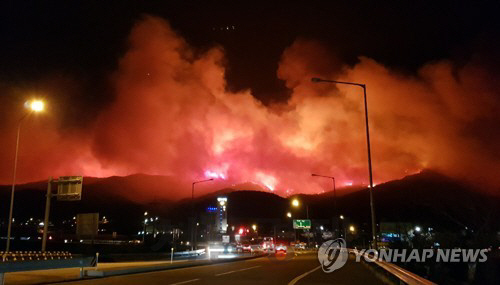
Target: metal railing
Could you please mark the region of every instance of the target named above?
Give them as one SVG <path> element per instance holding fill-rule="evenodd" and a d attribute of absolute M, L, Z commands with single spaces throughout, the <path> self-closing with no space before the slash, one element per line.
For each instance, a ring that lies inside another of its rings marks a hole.
<path fill-rule="evenodd" d="M 1 252 L 2 257 L 0 261 L 0 285 L 4 285 L 5 273 L 16 272 L 39 270 L 74 268 L 80 268 L 80 277 L 83 278 L 84 268 L 87 267 L 97 267 L 98 255 L 89 257 L 75 256 L 67 252 Z"/>
<path fill-rule="evenodd" d="M 198 256 L 204 254 L 205 254 L 206 249 L 200 249 L 196 250 L 190 251 L 174 252 L 174 256 Z"/>
<path fill-rule="evenodd" d="M 409 271 L 402 268 L 392 263 L 380 260 L 375 256 L 373 254 L 363 253 L 363 256 L 381 268 L 386 272 L 395 277 L 399 280 L 400 284 L 417 285 L 437 285 L 437 284 Z M 349 252 L 359 256 L 360 252 L 349 249 Z"/>
<path fill-rule="evenodd" d="M 378 261 L 378 259 L 375 263 L 389 273 L 396 277 L 405 284 L 414 285 L 436 285 L 436 283 L 434 283 L 424 278 L 404 269 L 394 264 L 388 262 L 382 261 Z"/>
<path fill-rule="evenodd" d="M 55 251 L 51 252 L 45 251 L 46 252 L 38 251 L 18 251 L 6 252 L 0 251 L 0 262 L 28 261 L 37 260 L 43 260 L 66 259 L 72 259 L 72 254 L 66 251 Z"/>

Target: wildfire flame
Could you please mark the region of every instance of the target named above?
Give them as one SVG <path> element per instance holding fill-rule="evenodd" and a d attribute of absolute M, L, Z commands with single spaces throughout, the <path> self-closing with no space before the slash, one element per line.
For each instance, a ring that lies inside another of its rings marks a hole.
<path fill-rule="evenodd" d="M 310 77 L 318 76 L 367 84 L 374 178 L 378 183 L 404 176 L 416 169 L 434 168 L 452 176 L 464 177 L 495 185 L 500 184 L 497 172 L 500 167 L 498 148 L 500 137 L 493 131 L 484 132 L 484 126 L 498 127 L 500 102 L 497 95 L 498 81 L 490 80 L 490 71 L 474 63 L 457 66 L 448 61 L 438 61 L 423 66 L 416 75 L 402 75 L 369 58 L 361 57 L 356 65 L 343 65 L 319 44 L 312 41 L 297 40 L 283 52 L 277 73 L 291 93 L 288 101 L 265 105 L 254 97 L 250 90 L 230 92 L 225 80 L 224 51 L 217 47 L 201 52 L 193 48 L 163 20 L 155 17 L 146 17 L 134 26 L 129 37 L 129 49 L 119 61 L 118 68 L 112 76 L 114 99 L 86 127 L 61 128 L 64 117 L 53 107 L 23 124 L 18 175 L 20 183 L 54 176 L 74 174 L 92 176 L 127 175 L 136 173 L 159 174 L 171 177 L 177 181 L 165 189 L 165 196 L 187 194 L 190 183 L 203 176 L 221 181 L 205 185 L 198 190 L 253 181 L 274 192 L 285 195 L 291 188 L 296 193 L 319 193 L 332 187 L 324 180 L 311 178 L 311 173 L 323 173 L 334 176 L 343 186 L 368 185 L 366 137 L 362 90 L 358 87 L 311 83 Z M 2 116 L 2 135 L 0 139 L 0 161 L 12 162 L 18 116 Z M 0 164 L 0 182 L 9 184 L 12 164 Z M 10 114 L 16 109 L 13 103 L 0 97 L 1 114 Z M 61 83 L 60 92 L 74 89 Z"/>

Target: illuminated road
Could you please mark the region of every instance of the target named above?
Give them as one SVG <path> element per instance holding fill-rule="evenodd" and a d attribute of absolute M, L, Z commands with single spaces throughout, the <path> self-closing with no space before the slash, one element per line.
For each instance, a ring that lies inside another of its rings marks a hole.
<path fill-rule="evenodd" d="M 272 257 L 265 257 L 242 261 L 162 271 L 118 276 L 64 283 L 68 284 L 169 284 L 173 285 L 190 284 L 196 285 L 207 284 L 377 284 L 384 284 L 375 275 L 362 264 L 349 260 L 344 267 L 328 275 L 322 271 L 317 260 L 316 254 L 311 253 L 307 254 L 288 255 L 286 260 L 277 260 Z"/>

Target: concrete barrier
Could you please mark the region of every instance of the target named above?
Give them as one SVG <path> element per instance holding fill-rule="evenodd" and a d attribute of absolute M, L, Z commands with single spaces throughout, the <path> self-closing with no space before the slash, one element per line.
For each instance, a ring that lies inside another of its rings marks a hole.
<path fill-rule="evenodd" d="M 129 268 L 114 270 L 94 270 L 92 269 L 83 271 L 85 276 L 94 277 L 106 277 L 131 274 L 152 272 L 157 271 L 185 268 L 207 265 L 239 261 L 258 258 L 266 256 L 266 254 L 259 255 L 241 257 L 237 257 L 229 259 L 205 260 L 188 262 L 180 264 L 174 264 L 150 266 L 146 266 Z"/>

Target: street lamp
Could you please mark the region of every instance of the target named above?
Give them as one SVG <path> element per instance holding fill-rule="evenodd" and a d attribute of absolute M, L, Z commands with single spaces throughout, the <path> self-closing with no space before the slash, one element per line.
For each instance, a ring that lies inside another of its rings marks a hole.
<path fill-rule="evenodd" d="M 31 110 L 19 119 L 17 128 L 16 145 L 14 165 L 13 172 L 13 179 L 11 193 L 10 205 L 9 214 L 8 229 L 6 247 L 6 252 L 9 252 L 10 248 L 11 232 L 13 216 L 14 197 L 16 180 L 17 165 L 19 145 L 20 131 L 22 121 L 33 112 L 39 112 L 43 111 L 44 107 L 43 101 L 37 100 L 34 100 L 25 102 L 25 107 Z"/>
<path fill-rule="evenodd" d="M 292 216 L 291 212 L 287 212 L 287 217 L 289 218 L 293 217 Z"/>
<path fill-rule="evenodd" d="M 300 205 L 300 201 L 296 198 L 295 197 L 292 201 L 292 206 L 295 207 L 299 207 Z M 309 220 L 309 209 L 307 203 L 306 206 L 306 219 Z M 309 233 L 307 237 L 308 241 L 308 247 L 310 243 L 310 238 Z"/>
<path fill-rule="evenodd" d="M 369 132 L 368 111 L 366 89 L 366 85 L 364 84 L 352 82 L 347 82 L 331 80 L 327 80 L 318 78 L 313 78 L 310 80 L 314 83 L 322 83 L 322 82 L 326 83 L 341 84 L 361 87 L 363 90 L 364 100 L 365 118 L 365 122 L 367 145 L 368 158 L 369 178 L 369 182 L 370 184 L 369 191 L 371 215 L 372 231 L 373 249 L 377 249 L 376 233 L 375 213 L 373 197 L 373 184 L 372 167 L 371 156 L 370 139 Z"/>
<path fill-rule="evenodd" d="M 293 207 L 299 207 L 300 205 L 300 201 L 296 198 L 294 198 L 291 203 Z M 309 219 L 308 209 L 308 205 L 306 203 L 306 218 Z"/>
<path fill-rule="evenodd" d="M 192 189 L 191 208 L 191 214 L 193 219 L 191 227 L 191 250 L 193 250 L 195 246 L 194 241 L 195 235 L 194 230 L 195 232 L 195 226 L 196 218 L 194 214 L 194 194 L 195 184 L 211 181 L 215 180 L 212 178 L 209 179 L 196 181 L 192 183 Z"/>
<path fill-rule="evenodd" d="M 334 208 L 334 216 L 337 221 L 337 225 L 339 233 L 340 233 L 340 222 L 337 218 L 337 204 L 336 199 L 337 201 L 336 194 L 336 182 L 335 177 L 331 176 L 315 174 L 314 173 L 310 175 L 314 177 L 321 177 L 325 178 L 332 179 L 333 186 Z M 343 218 L 342 216 L 341 219 Z"/>
<path fill-rule="evenodd" d="M 255 232 L 257 230 L 257 226 L 258 225 L 254 224 L 253 223 L 252 228 Z"/>
<path fill-rule="evenodd" d="M 349 228 L 349 230 L 352 234 L 353 232 L 354 234 L 355 228 L 352 224 Z"/>

